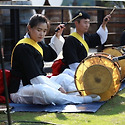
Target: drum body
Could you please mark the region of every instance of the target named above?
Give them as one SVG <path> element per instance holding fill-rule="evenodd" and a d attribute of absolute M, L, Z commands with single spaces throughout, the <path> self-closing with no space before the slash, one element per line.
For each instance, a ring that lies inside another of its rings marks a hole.
<path fill-rule="evenodd" d="M 75 82 L 78 92 L 79 90 L 80 95 L 84 96 L 86 95 L 95 94 L 100 95 L 101 99 L 100 101 L 105 101 L 109 99 L 116 94 L 119 89 L 119 88 L 121 84 L 120 79 L 121 81 L 120 67 L 118 63 L 116 62 L 115 64 L 112 60 L 112 56 L 108 54 L 102 53 L 94 53 L 83 60 L 79 65 L 75 73 Z"/>
<path fill-rule="evenodd" d="M 124 47 L 120 46 L 122 47 L 113 47 L 105 48 L 103 51 L 103 52 L 111 55 L 115 57 L 121 56 L 125 53 L 124 50 L 125 47 Z M 121 79 L 124 79 L 125 77 L 125 59 L 121 59 L 123 60 L 119 60 L 118 62 L 121 68 Z"/>

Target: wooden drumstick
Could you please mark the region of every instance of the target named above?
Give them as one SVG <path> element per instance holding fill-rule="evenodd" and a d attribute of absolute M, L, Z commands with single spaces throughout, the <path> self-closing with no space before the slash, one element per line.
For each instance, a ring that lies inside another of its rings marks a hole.
<path fill-rule="evenodd" d="M 66 94 L 78 92 L 82 91 L 86 91 L 84 90 L 75 90 L 77 91 L 72 91 L 66 92 Z"/>
<path fill-rule="evenodd" d="M 98 89 L 100 88 L 91 88 L 91 89 L 79 90 L 71 91 L 65 93 L 67 94 L 77 92 L 85 91 L 89 90 Z"/>
<path fill-rule="evenodd" d="M 112 10 L 109 14 L 110 15 L 112 15 L 113 11 L 114 12 L 117 7 L 115 5 Z M 105 21 L 109 20 L 107 19 L 106 17 Z"/>
<path fill-rule="evenodd" d="M 66 23 L 65 25 L 71 22 L 80 16 L 82 16 L 82 13 L 80 11 L 79 15 L 78 15 Z"/>
<path fill-rule="evenodd" d="M 82 16 L 82 15 L 81 11 L 77 16 L 71 19 L 71 20 L 64 24 L 66 27 L 66 25 L 74 20 L 80 16 Z M 58 28 L 54 31 L 56 32 L 60 29 Z M 62 26 L 61 28 L 63 28 Z"/>

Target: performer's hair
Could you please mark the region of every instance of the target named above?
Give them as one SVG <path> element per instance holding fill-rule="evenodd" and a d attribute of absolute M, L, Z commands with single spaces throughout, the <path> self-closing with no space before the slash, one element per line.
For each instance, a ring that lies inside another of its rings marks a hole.
<path fill-rule="evenodd" d="M 32 26 L 30 27 L 32 28 L 36 26 L 40 23 L 46 23 L 47 25 L 48 31 L 50 27 L 50 22 L 49 21 L 44 15 L 40 14 L 34 14 L 30 19 L 28 25 Z"/>
<path fill-rule="evenodd" d="M 73 18 L 77 16 L 77 14 L 78 16 L 80 12 L 82 15 L 83 16 L 80 16 L 73 21 L 78 21 L 78 22 L 82 19 L 90 19 L 90 15 L 84 11 L 78 11 L 73 17 Z"/>

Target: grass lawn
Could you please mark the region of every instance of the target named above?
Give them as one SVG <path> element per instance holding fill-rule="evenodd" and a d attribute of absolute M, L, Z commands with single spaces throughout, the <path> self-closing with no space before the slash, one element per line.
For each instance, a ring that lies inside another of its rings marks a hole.
<path fill-rule="evenodd" d="M 16 112 L 11 114 L 11 120 L 14 121 L 24 121 L 22 122 L 14 122 L 13 125 L 33 125 L 37 125 L 42 124 L 44 125 L 44 123 L 38 123 L 41 122 L 48 122 L 48 124 L 51 123 L 59 125 L 125 125 L 125 89 L 119 92 L 111 99 L 106 103 L 95 113 L 52 113 L 40 112 L 36 113 L 32 112 Z M 7 115 L 2 112 L 0 112 L 0 121 L 5 120 L 7 120 Z M 32 121 L 32 123 L 23 123 L 26 121 Z M 4 123 L 0 122 L 0 125 L 4 125 Z"/>

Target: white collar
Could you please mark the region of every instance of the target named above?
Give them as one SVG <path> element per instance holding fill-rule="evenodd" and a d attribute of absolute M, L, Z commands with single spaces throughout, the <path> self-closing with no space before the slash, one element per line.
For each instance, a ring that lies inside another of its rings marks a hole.
<path fill-rule="evenodd" d="M 82 37 L 85 41 L 84 37 L 84 33 Z M 76 28 L 75 27 L 74 32 L 76 32 Z"/>
<path fill-rule="evenodd" d="M 24 37 L 25 38 L 30 38 L 29 34 L 27 32 Z"/>

